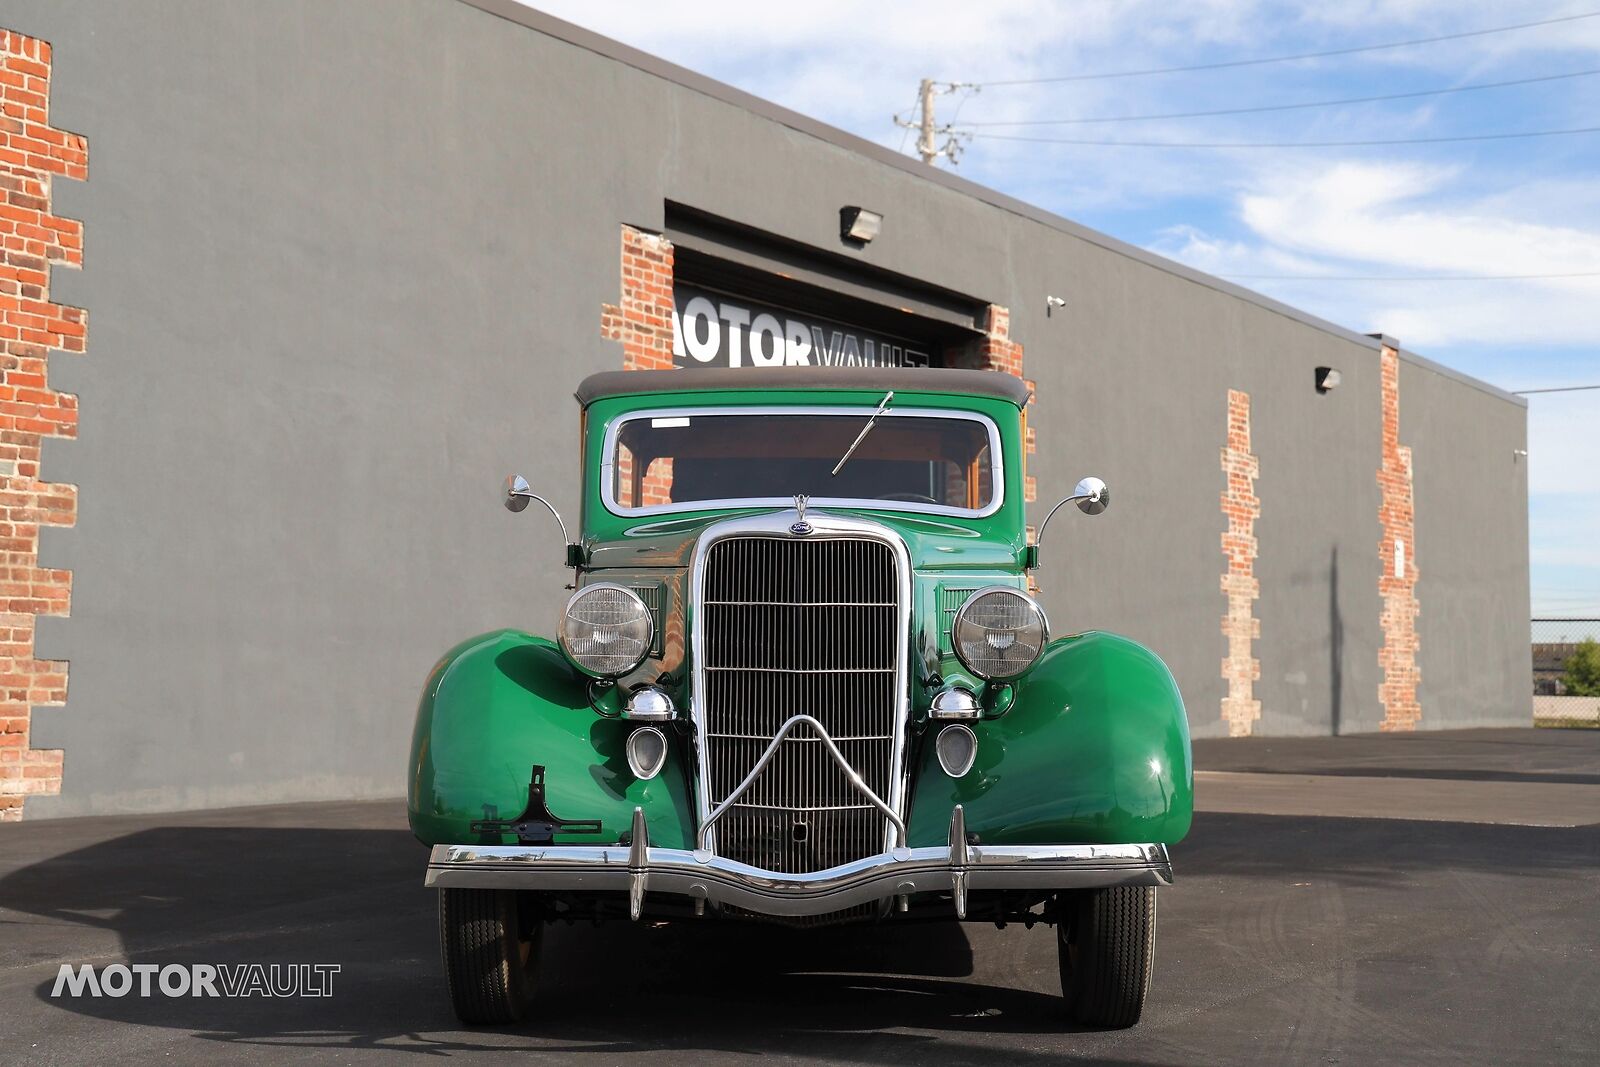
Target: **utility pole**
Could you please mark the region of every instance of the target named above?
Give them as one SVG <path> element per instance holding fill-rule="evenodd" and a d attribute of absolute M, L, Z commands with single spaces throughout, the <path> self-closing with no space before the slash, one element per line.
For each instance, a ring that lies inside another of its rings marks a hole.
<path fill-rule="evenodd" d="M 934 142 L 934 82 L 930 79 L 925 78 L 921 80 L 919 94 L 920 120 L 920 130 L 917 149 L 923 163 L 931 165 L 938 155 Z"/>
<path fill-rule="evenodd" d="M 935 96 L 963 89 L 976 90 L 977 86 L 969 86 L 962 83 L 941 83 L 924 77 L 920 82 L 917 107 L 919 113 L 916 119 L 906 119 L 897 114 L 893 118 L 896 125 L 918 131 L 916 150 L 923 163 L 933 165 L 938 157 L 943 156 L 955 163 L 961 148 L 960 138 L 965 135 L 956 133 L 952 126 L 937 126 L 935 119 Z M 948 135 L 942 147 L 935 144 L 938 135 Z"/>

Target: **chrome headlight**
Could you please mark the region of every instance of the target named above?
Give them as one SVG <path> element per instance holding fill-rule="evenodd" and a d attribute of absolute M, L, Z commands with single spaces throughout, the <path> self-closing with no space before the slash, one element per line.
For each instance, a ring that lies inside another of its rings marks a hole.
<path fill-rule="evenodd" d="M 629 673 L 645 659 L 653 641 L 654 625 L 650 610 L 632 590 L 614 583 L 594 583 L 577 591 L 566 603 L 558 628 L 559 643 L 570 660 L 583 672 L 599 678 L 613 678 Z"/>
<path fill-rule="evenodd" d="M 990 587 L 977 591 L 969 597 L 956 613 L 952 628 L 952 644 L 959 661 L 976 675 L 987 680 L 1007 680 L 1019 676 L 1031 667 L 1040 655 L 1048 639 L 1048 625 L 1042 607 L 1028 594 L 1006 587 Z"/>

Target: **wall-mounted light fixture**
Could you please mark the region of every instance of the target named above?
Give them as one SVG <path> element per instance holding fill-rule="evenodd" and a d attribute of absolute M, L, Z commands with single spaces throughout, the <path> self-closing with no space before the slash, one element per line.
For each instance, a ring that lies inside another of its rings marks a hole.
<path fill-rule="evenodd" d="M 870 242 L 880 234 L 883 215 L 857 206 L 844 206 L 840 211 L 841 239 L 862 245 Z"/>
<path fill-rule="evenodd" d="M 1342 376 L 1339 370 L 1329 367 L 1316 367 L 1315 372 L 1315 386 L 1318 393 L 1326 394 L 1339 386 L 1342 380 Z"/>

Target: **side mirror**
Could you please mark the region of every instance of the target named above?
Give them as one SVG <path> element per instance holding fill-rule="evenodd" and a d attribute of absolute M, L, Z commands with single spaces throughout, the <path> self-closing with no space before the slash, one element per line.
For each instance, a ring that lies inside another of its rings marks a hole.
<path fill-rule="evenodd" d="M 1069 498 L 1075 501 L 1080 511 L 1088 515 L 1096 515 L 1105 511 L 1110 504 L 1109 489 L 1105 482 L 1099 478 L 1090 476 L 1081 480 L 1075 488 L 1073 497 Z"/>
<path fill-rule="evenodd" d="M 532 501 L 536 501 L 550 511 L 560 527 L 566 550 L 566 565 L 575 568 L 581 568 L 584 563 L 584 554 L 582 546 L 572 542 L 562 517 L 548 500 L 532 492 L 529 484 L 524 477 L 514 474 L 506 478 L 504 500 L 505 507 L 514 513 L 524 511 Z"/>
<path fill-rule="evenodd" d="M 1109 488 L 1101 478 L 1091 476 L 1081 479 L 1075 488 L 1073 495 L 1061 501 L 1052 508 L 1040 526 L 1036 542 L 1025 550 L 1025 566 L 1030 569 L 1039 567 L 1039 548 L 1050 520 L 1066 503 L 1075 503 L 1084 514 L 1095 515 L 1102 513 L 1108 508 L 1110 501 Z"/>
<path fill-rule="evenodd" d="M 529 484 L 522 475 L 513 474 L 507 478 L 504 503 L 507 509 L 512 512 L 517 513 L 526 509 L 531 499 L 531 489 Z"/>

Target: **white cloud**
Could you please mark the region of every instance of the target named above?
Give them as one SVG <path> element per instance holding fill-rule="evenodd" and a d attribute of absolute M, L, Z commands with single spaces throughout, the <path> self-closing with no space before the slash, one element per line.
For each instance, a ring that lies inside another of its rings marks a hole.
<path fill-rule="evenodd" d="M 1600 270 L 1600 230 L 1517 220 L 1483 212 L 1470 202 L 1451 202 L 1448 187 L 1458 168 L 1382 163 L 1344 162 L 1269 178 L 1267 187 L 1239 198 L 1241 221 L 1265 241 L 1321 256 L 1395 267 L 1395 273 L 1546 273 Z"/>
<path fill-rule="evenodd" d="M 1217 274 L 1323 274 L 1343 276 L 1401 276 L 1502 275 L 1600 272 L 1600 211 L 1558 222 L 1528 220 L 1526 204 L 1538 198 L 1538 190 L 1500 189 L 1484 202 L 1457 189 L 1464 172 L 1456 167 L 1342 161 L 1313 169 L 1267 167 L 1236 198 L 1236 213 L 1250 237 L 1221 239 L 1192 227 L 1169 228 L 1154 249 Z M 1254 281 L 1246 283 L 1333 319 L 1387 332 L 1422 350 L 1457 344 L 1544 345 L 1600 344 L 1600 277 L 1468 282 L 1365 283 L 1300 281 Z M 1524 218 L 1503 213 L 1509 201 L 1520 203 Z"/>

